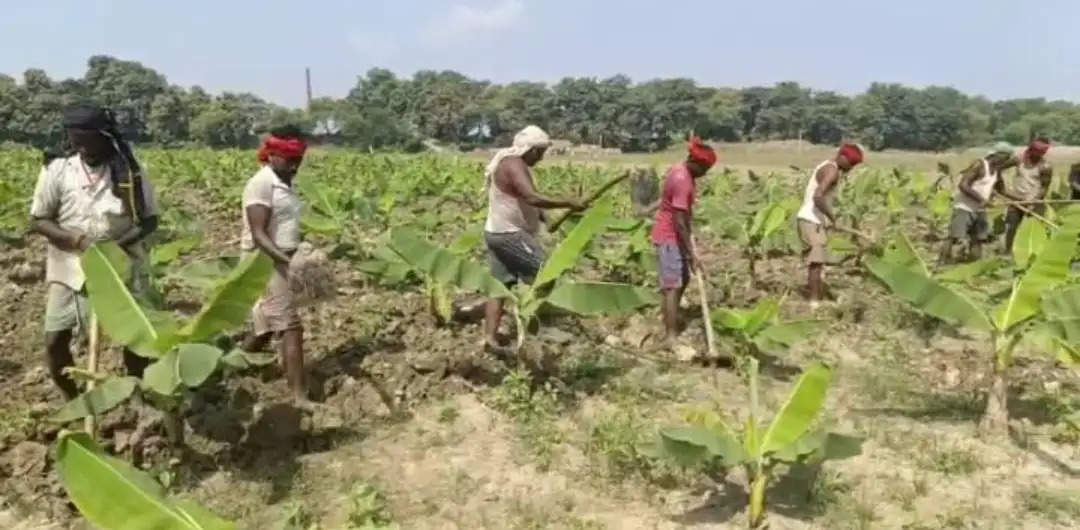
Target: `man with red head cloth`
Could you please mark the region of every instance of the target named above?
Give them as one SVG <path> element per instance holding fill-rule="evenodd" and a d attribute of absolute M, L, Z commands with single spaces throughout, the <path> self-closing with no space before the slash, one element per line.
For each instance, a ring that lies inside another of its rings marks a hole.
<path fill-rule="evenodd" d="M 839 150 L 835 158 L 821 162 L 811 174 L 805 191 L 802 205 L 797 215 L 800 235 L 806 248 L 805 253 L 808 266 L 808 295 L 812 307 L 816 307 L 825 296 L 825 288 L 823 275 L 824 267 L 828 260 L 827 245 L 827 225 L 836 225 L 836 218 L 831 206 L 832 200 L 840 181 L 850 170 L 863 161 L 863 151 L 857 144 L 845 143 Z"/>
<path fill-rule="evenodd" d="M 663 297 L 662 313 L 665 330 L 664 343 L 670 345 L 679 334 L 678 309 L 692 270 L 697 267 L 697 255 L 691 240 L 692 214 L 696 191 L 696 179 L 703 177 L 717 161 L 717 152 L 696 137 L 690 139 L 687 160 L 670 168 L 666 175 L 651 237 L 658 255 L 659 281 Z"/>
<path fill-rule="evenodd" d="M 1020 154 L 1019 159 L 1016 163 L 1016 172 L 1013 184 L 1013 193 L 1025 201 L 1040 201 L 1044 200 L 1052 179 L 1053 170 L 1050 163 L 1045 157 L 1050 148 L 1050 142 L 1044 138 L 1039 138 L 1032 141 L 1028 147 Z M 1006 250 L 1011 251 L 1017 230 L 1026 213 L 1014 205 L 1009 207 L 1006 217 Z M 1045 210 L 1045 203 L 1023 205 L 1025 208 L 1041 215 Z"/>
<path fill-rule="evenodd" d="M 257 157 L 262 167 L 245 185 L 242 200 L 243 233 L 241 244 L 244 251 L 262 251 L 274 261 L 274 270 L 264 295 L 254 306 L 252 314 L 254 333 L 244 342 L 243 349 L 248 352 L 262 350 L 275 334 L 281 339 L 281 357 L 290 389 L 302 403 L 307 399 L 304 377 L 301 323 L 289 284 L 289 268 L 291 260 L 301 241 L 300 227 L 301 201 L 293 184 L 307 147 L 297 127 L 290 126 L 274 130 L 259 149 Z"/>

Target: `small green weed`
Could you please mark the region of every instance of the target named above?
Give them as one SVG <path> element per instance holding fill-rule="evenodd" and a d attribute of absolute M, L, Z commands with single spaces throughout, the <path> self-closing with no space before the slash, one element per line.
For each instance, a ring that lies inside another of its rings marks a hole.
<path fill-rule="evenodd" d="M 500 386 L 493 391 L 493 407 L 514 419 L 518 426 L 519 436 L 536 461 L 538 468 L 542 471 L 549 469 L 554 458 L 556 448 L 563 440 L 563 436 L 554 423 L 561 409 L 557 393 L 550 385 L 534 389 L 531 374 L 524 370 L 515 370 L 507 375 Z"/>
<path fill-rule="evenodd" d="M 460 411 L 454 404 L 448 404 L 441 409 L 438 417 L 438 421 L 443 424 L 453 424 L 460 416 Z"/>
<path fill-rule="evenodd" d="M 820 516 L 824 515 L 843 502 L 845 497 L 851 493 L 852 489 L 851 485 L 843 480 L 839 473 L 822 470 L 817 476 L 809 491 L 809 505 L 814 514 Z"/>
<path fill-rule="evenodd" d="M 1059 522 L 1080 520 L 1080 495 L 1075 491 L 1060 489 L 1038 488 L 1022 493 L 1021 504 L 1027 511 L 1039 514 L 1050 521 Z"/>
<path fill-rule="evenodd" d="M 350 530 L 397 530 L 398 526 L 394 524 L 380 492 L 375 488 L 366 484 L 361 484 L 354 487 L 349 497 L 352 507 L 349 517 Z"/>
<path fill-rule="evenodd" d="M 946 475 L 969 475 L 981 469 L 983 465 L 980 459 L 972 450 L 952 447 L 944 448 L 934 446 L 925 455 L 922 460 L 923 467 Z"/>
<path fill-rule="evenodd" d="M 626 411 L 602 418 L 591 428 L 585 448 L 585 453 L 596 463 L 600 463 L 605 471 L 606 476 L 615 481 L 621 481 L 635 474 L 647 474 L 652 469 L 653 460 L 642 454 L 639 449 L 644 442 L 643 428 L 634 418 L 633 411 Z"/>

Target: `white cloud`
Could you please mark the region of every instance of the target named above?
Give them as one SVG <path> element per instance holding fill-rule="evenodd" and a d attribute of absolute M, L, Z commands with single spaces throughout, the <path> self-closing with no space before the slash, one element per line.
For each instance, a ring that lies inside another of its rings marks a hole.
<path fill-rule="evenodd" d="M 441 16 L 430 24 L 428 35 L 440 41 L 464 39 L 470 39 L 487 36 L 514 28 L 523 21 L 525 9 L 522 0 L 500 0 L 498 3 L 484 7 L 478 7 L 460 4 L 453 6 L 445 16 Z"/>

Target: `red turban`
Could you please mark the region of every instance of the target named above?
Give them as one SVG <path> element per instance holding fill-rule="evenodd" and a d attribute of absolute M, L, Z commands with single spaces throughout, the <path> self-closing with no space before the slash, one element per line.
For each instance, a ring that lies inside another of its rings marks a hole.
<path fill-rule="evenodd" d="M 1033 140 L 1030 145 L 1029 148 L 1030 151 L 1039 155 L 1045 155 L 1050 148 L 1050 144 L 1048 141 L 1038 140 Z"/>
<path fill-rule="evenodd" d="M 843 156 L 853 166 L 860 164 L 863 160 L 863 152 L 861 148 L 852 143 L 846 143 L 839 150 L 839 155 Z"/>
<path fill-rule="evenodd" d="M 286 158 L 302 158 L 308 146 L 304 140 L 297 138 L 281 138 L 273 136 L 268 136 L 258 151 L 258 159 L 260 163 L 267 163 L 271 155 L 280 156 Z"/>
<path fill-rule="evenodd" d="M 695 162 L 704 166 L 710 169 L 717 161 L 717 154 L 712 148 L 701 141 L 701 139 L 695 136 L 690 139 L 688 156 L 691 162 Z"/>

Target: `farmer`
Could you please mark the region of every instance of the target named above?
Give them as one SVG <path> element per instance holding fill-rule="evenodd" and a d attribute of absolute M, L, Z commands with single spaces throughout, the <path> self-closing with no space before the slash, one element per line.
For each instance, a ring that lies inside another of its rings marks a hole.
<path fill-rule="evenodd" d="M 846 143 L 840 147 L 835 158 L 820 163 L 811 174 L 805 190 L 803 202 L 797 214 L 800 235 L 805 247 L 804 253 L 808 268 L 808 280 L 807 289 L 811 307 L 816 309 L 825 296 L 824 267 L 828 260 L 827 245 L 827 225 L 836 225 L 836 219 L 831 203 L 841 179 L 856 166 L 863 161 L 863 150 L 855 143 Z"/>
<path fill-rule="evenodd" d="M 691 238 L 693 210 L 696 188 L 695 179 L 702 178 L 717 161 L 717 153 L 697 137 L 691 137 L 686 160 L 671 167 L 666 175 L 651 237 L 658 256 L 659 282 L 663 296 L 662 315 L 665 332 L 662 345 L 671 347 L 680 332 L 678 313 L 681 300 L 691 273 L 698 265 L 698 258 Z"/>
<path fill-rule="evenodd" d="M 578 200 L 549 198 L 536 190 L 531 168 L 541 161 L 551 143 L 549 136 L 539 127 L 527 126 L 515 136 L 512 146 L 498 151 L 485 169 L 485 184 L 488 196 L 488 213 L 485 225 L 485 239 L 491 271 L 494 277 L 508 286 L 520 281 L 528 284 L 533 282 L 547 255 L 538 242 L 537 237 L 544 210 L 562 208 L 581 210 L 585 208 Z M 502 317 L 504 300 L 492 298 L 485 305 L 484 347 L 494 353 L 504 355 L 510 352 L 498 344 L 497 333 Z"/>
<path fill-rule="evenodd" d="M 253 334 L 248 336 L 242 347 L 245 351 L 253 352 L 263 350 L 275 335 L 281 340 L 281 359 L 289 387 L 298 402 L 307 402 L 307 395 L 304 374 L 302 325 L 289 282 L 290 263 L 301 242 L 300 226 L 301 200 L 293 185 L 307 146 L 299 130 L 294 126 L 287 126 L 272 131 L 259 150 L 257 157 L 262 167 L 248 180 L 242 195 L 243 221 L 241 246 L 244 251 L 261 251 L 273 260 L 274 269 L 263 296 L 252 309 Z"/>
<path fill-rule="evenodd" d="M 63 124 L 70 150 L 45 156 L 45 165 L 39 175 L 31 206 L 31 231 L 43 235 L 48 241 L 46 272 L 48 291 L 44 325 L 47 367 L 53 380 L 68 401 L 78 396 L 76 383 L 64 373 L 64 369 L 73 365 L 70 343 L 75 333 L 85 329 L 89 322 L 90 310 L 79 255 L 97 241 L 114 241 L 126 251 L 132 262 L 131 275 L 127 280 L 129 289 L 138 297 L 149 284 L 145 269 L 146 253 L 142 243 L 158 226 L 158 212 L 153 189 L 127 143 L 118 132 L 111 111 L 100 107 L 79 105 L 68 108 L 63 115 Z M 149 361 L 125 349 L 123 355 L 124 364 L 129 374 L 139 378 Z"/>
<path fill-rule="evenodd" d="M 1025 201 L 1044 201 L 1051 182 L 1053 170 L 1051 164 L 1045 157 L 1050 147 L 1050 142 L 1044 138 L 1034 139 L 1022 153 L 1019 160 L 1016 164 L 1016 174 L 1013 186 L 1015 194 Z M 1006 217 L 1006 232 L 1005 247 L 1007 251 L 1011 251 L 1018 227 L 1027 213 L 1016 205 L 1010 205 Z M 1041 216 L 1045 211 L 1045 203 L 1040 202 L 1034 203 L 1029 202 L 1024 208 Z"/>
<path fill-rule="evenodd" d="M 975 162 L 961 173 L 961 178 L 954 201 L 954 206 L 947 239 L 942 249 L 939 260 L 942 265 L 952 262 L 952 246 L 966 237 L 969 241 L 969 255 L 971 259 L 979 259 L 981 255 L 981 245 L 989 238 L 989 224 L 985 208 L 996 191 L 1011 200 L 1019 202 L 1019 198 L 1007 192 L 1001 175 L 1002 171 L 1017 164 L 1012 147 L 1006 143 L 999 143 L 985 156 Z"/>
<path fill-rule="evenodd" d="M 1080 163 L 1075 163 L 1070 167 L 1069 180 L 1068 178 L 1071 191 L 1070 199 L 1074 201 L 1080 200 Z"/>

